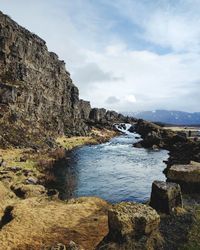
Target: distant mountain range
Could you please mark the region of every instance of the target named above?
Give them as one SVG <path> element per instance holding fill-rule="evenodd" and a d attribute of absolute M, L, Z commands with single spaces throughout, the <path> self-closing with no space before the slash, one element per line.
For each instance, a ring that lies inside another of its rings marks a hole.
<path fill-rule="evenodd" d="M 153 111 L 149 111 L 137 112 L 124 112 L 123 114 L 130 116 L 136 117 L 137 118 L 141 118 L 145 120 L 170 124 L 179 125 L 200 125 L 200 112 L 191 113 L 187 112 L 179 111 L 157 110 Z"/>

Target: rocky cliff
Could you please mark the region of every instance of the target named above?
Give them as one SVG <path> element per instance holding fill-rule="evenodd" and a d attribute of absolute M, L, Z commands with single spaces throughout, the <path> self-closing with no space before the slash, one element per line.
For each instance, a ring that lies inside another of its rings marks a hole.
<path fill-rule="evenodd" d="M 121 123 L 119 122 L 128 123 L 133 123 L 137 120 L 131 117 L 126 117 L 114 111 L 107 110 L 103 108 L 92 108 L 90 112 L 89 117 L 88 124 L 97 126 L 98 127 L 108 127 L 108 128 L 114 124 L 115 123 Z"/>
<path fill-rule="evenodd" d="M 87 132 L 87 127 L 82 120 L 88 118 L 88 109 L 90 109 L 90 104 L 79 99 L 79 94 L 78 89 L 73 83 L 68 72 L 66 71 L 64 62 L 58 59 L 58 57 L 55 53 L 49 52 L 45 43 L 42 39 L 23 28 L 16 23 L 7 16 L 0 12 L 0 99 L 1 119 L 8 120 L 16 124 L 20 121 L 20 127 L 25 126 L 35 130 L 40 129 L 44 131 L 50 131 L 55 133 L 84 134 Z"/>
<path fill-rule="evenodd" d="M 7 16 L 0 12 L 0 126 L 0 144 L 4 146 L 9 143 L 13 145 L 22 145 L 22 141 L 26 144 L 33 141 L 39 141 L 43 134 L 50 137 L 57 134 L 78 135 L 86 135 L 89 130 L 88 121 L 91 117 L 92 122 L 114 120 L 114 118 L 124 118 L 113 112 L 101 112 L 101 110 L 95 109 L 91 110 L 90 103 L 83 100 L 79 100 L 79 93 L 78 89 L 73 83 L 69 73 L 65 68 L 65 63 L 59 59 L 55 53 L 48 51 L 45 41 L 39 37 L 19 25 Z"/>

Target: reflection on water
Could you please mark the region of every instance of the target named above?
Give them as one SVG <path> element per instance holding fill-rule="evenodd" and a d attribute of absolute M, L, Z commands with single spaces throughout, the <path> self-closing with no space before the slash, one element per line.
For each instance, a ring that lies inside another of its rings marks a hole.
<path fill-rule="evenodd" d="M 141 202 L 146 200 L 150 197 L 151 185 L 154 180 L 165 180 L 165 176 L 162 172 L 165 167 L 163 160 L 167 159 L 168 157 L 167 151 L 163 150 L 157 152 L 150 150 L 135 148 L 131 145 L 137 141 L 134 133 L 113 138 L 110 142 L 104 144 L 91 146 L 86 146 L 76 149 L 70 153 L 68 160 L 56 168 L 57 183 L 62 199 L 66 199 L 70 197 L 87 196 L 98 196 L 112 202 L 118 202 L 124 200 L 140 201 Z"/>

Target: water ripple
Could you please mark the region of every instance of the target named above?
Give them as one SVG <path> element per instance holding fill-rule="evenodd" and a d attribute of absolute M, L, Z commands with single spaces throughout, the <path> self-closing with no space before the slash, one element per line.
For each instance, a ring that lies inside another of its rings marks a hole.
<path fill-rule="evenodd" d="M 63 176 L 60 185 L 64 185 L 66 187 L 61 189 L 63 197 L 66 198 L 69 193 L 68 190 L 70 187 L 71 193 L 70 194 L 74 196 L 99 196 L 111 202 L 118 202 L 123 200 L 144 201 L 149 198 L 151 189 L 152 182 L 156 179 L 161 180 L 165 180 L 165 177 L 162 172 L 165 167 L 163 160 L 168 159 L 168 152 L 164 150 L 156 151 L 135 148 L 131 145 L 137 141 L 134 134 L 124 135 L 114 138 L 109 142 L 104 144 L 92 146 L 86 146 L 74 150 L 71 154 L 71 159 L 66 169 L 71 169 L 71 173 L 70 171 L 63 172 L 65 181 L 63 184 Z M 68 182 L 72 175 L 73 172 L 74 184 L 73 188 L 68 186 Z"/>

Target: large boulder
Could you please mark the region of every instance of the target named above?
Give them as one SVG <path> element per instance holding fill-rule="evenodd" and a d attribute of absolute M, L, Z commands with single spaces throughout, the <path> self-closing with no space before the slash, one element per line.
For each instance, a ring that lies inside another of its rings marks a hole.
<path fill-rule="evenodd" d="M 200 163 L 196 162 L 191 162 L 190 164 L 182 165 L 173 165 L 168 169 L 167 174 L 167 180 L 171 182 L 175 182 L 180 184 L 181 188 L 184 193 L 200 193 Z"/>
<path fill-rule="evenodd" d="M 152 190 L 151 195 L 150 206 L 152 206 L 155 210 L 168 214 L 172 213 L 174 208 L 180 206 L 178 207 L 182 207 L 182 201 L 181 190 L 179 185 L 175 183 L 169 183 L 162 181 L 154 181 L 152 185 Z"/>
<path fill-rule="evenodd" d="M 109 210 L 108 215 L 108 219 L 109 233 L 97 247 L 97 249 L 101 250 L 112 249 L 146 249 L 153 249 L 161 244 L 161 238 L 159 234 L 158 229 L 160 221 L 160 218 L 156 211 L 150 207 L 146 205 L 130 202 L 122 202 L 115 205 Z"/>

